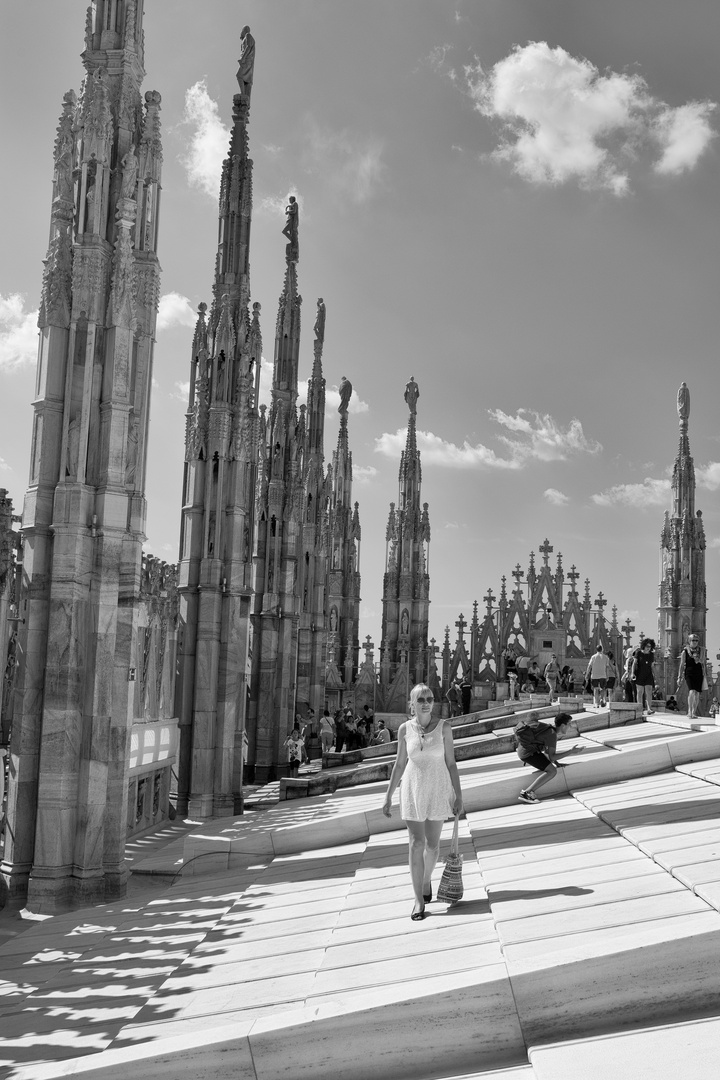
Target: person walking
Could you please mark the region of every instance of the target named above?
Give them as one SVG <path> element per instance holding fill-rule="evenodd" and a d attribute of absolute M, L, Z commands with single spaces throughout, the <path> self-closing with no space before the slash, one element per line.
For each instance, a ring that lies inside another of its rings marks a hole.
<path fill-rule="evenodd" d="M 589 661 L 586 672 L 586 679 L 589 678 L 593 694 L 593 707 L 601 707 L 605 702 L 605 693 L 607 682 L 608 658 L 604 653 L 603 646 L 599 643 L 594 654 Z"/>
<path fill-rule="evenodd" d="M 461 680 L 460 689 L 462 704 L 462 711 L 465 716 L 470 712 L 472 697 L 472 684 L 469 677 L 466 673 Z"/>
<path fill-rule="evenodd" d="M 320 733 L 322 750 L 323 754 L 331 752 L 335 744 L 335 728 L 328 709 L 325 709 L 320 722 Z"/>
<path fill-rule="evenodd" d="M 514 732 L 517 755 L 524 764 L 528 764 L 539 771 L 537 776 L 526 788 L 521 790 L 518 796 L 519 802 L 534 803 L 539 801 L 535 791 L 555 777 L 558 767 L 565 767 L 558 761 L 557 740 L 559 736 L 564 735 L 572 721 L 571 714 L 564 712 L 559 712 L 550 724 L 542 723 L 537 712 L 530 712 L 527 717 L 516 725 Z"/>
<path fill-rule="evenodd" d="M 687 688 L 688 696 L 688 717 L 693 719 L 698 717 L 698 707 L 705 680 L 705 670 L 699 638 L 697 634 L 692 633 L 688 635 L 687 642 L 680 655 L 680 664 L 678 673 L 677 690 L 681 688 L 683 680 Z"/>
<path fill-rule="evenodd" d="M 304 744 L 300 727 L 296 723 L 291 733 L 285 740 L 284 745 L 287 751 L 287 758 L 291 777 L 297 777 L 304 753 Z"/>
<path fill-rule="evenodd" d="M 646 638 L 641 641 L 640 647 L 634 658 L 632 673 L 632 680 L 635 685 L 637 703 L 642 704 L 645 697 L 647 715 L 652 715 L 654 711 L 653 707 L 653 690 L 655 683 L 653 670 L 655 654 L 655 643 L 653 639 Z"/>
<path fill-rule="evenodd" d="M 397 736 L 398 750 L 382 809 L 385 817 L 392 817 L 392 794 L 400 786 L 400 815 L 408 830 L 409 850 L 409 866 L 415 901 L 411 915 L 413 922 L 425 919 L 425 905 L 432 900 L 431 876 L 437 862 L 443 822 L 451 815 L 460 815 L 463 811 L 462 793 L 454 751 L 451 725 L 441 718 L 433 716 L 433 692 L 426 684 L 416 684 L 410 694 L 409 719 L 400 725 Z"/>
<path fill-rule="evenodd" d="M 607 656 L 608 663 L 606 685 L 606 700 L 608 704 L 614 699 L 615 689 L 618 676 L 618 670 L 615 661 L 614 655 L 612 651 L 608 651 Z"/>
<path fill-rule="evenodd" d="M 548 688 L 551 698 L 557 691 L 558 682 L 560 674 L 560 668 L 555 654 L 552 654 L 550 660 L 544 670 L 543 676 Z"/>
<path fill-rule="evenodd" d="M 634 665 L 635 653 L 631 647 L 626 647 L 624 655 L 624 669 L 622 679 L 622 683 L 625 702 L 630 703 L 635 702 L 635 684 L 632 678 L 632 670 Z"/>

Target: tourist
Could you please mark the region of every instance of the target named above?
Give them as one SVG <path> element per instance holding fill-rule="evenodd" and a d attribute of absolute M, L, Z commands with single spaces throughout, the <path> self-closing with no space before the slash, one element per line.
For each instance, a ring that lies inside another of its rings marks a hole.
<path fill-rule="evenodd" d="M 323 754 L 331 752 L 335 744 L 336 737 L 334 724 L 330 716 L 328 709 L 325 709 L 321 718 L 320 725 L 320 733 L 322 750 Z"/>
<path fill-rule="evenodd" d="M 415 901 L 411 916 L 414 922 L 425 918 L 425 905 L 432 900 L 431 876 L 439 855 L 440 838 L 443 822 L 452 814 L 460 815 L 463 811 L 462 793 L 454 752 L 451 726 L 440 717 L 433 717 L 433 692 L 428 686 L 419 683 L 411 690 L 408 720 L 400 725 L 398 732 L 398 749 L 382 811 L 387 818 L 392 814 L 392 795 L 400 784 L 400 815 L 408 830 L 410 871 Z"/>
<path fill-rule="evenodd" d="M 541 723 L 538 712 L 532 712 L 515 726 L 514 733 L 517 754 L 520 760 L 538 770 L 538 776 L 525 788 L 521 790 L 518 797 L 519 801 L 530 803 L 539 802 L 535 791 L 556 776 L 558 767 L 565 767 L 558 761 L 557 748 L 557 737 L 564 735 L 572 721 L 571 714 L 561 711 L 551 723 Z"/>
<path fill-rule="evenodd" d="M 608 651 L 607 656 L 608 662 L 606 686 L 607 693 L 606 696 L 607 702 L 610 703 L 614 698 L 614 693 L 618 675 L 618 670 L 615 661 L 613 651 Z"/>
<path fill-rule="evenodd" d="M 287 758 L 291 776 L 296 777 L 298 776 L 300 765 L 303 759 L 304 749 L 304 745 L 300 728 L 296 722 L 291 733 L 285 740 L 284 745 L 287 751 Z"/>
<path fill-rule="evenodd" d="M 705 669 L 698 634 L 692 633 L 688 635 L 687 642 L 680 655 L 680 664 L 678 674 L 677 687 L 679 691 L 684 680 L 688 693 L 688 717 L 692 719 L 697 718 L 700 695 L 706 684 L 705 677 Z"/>
<path fill-rule="evenodd" d="M 357 721 L 351 710 L 347 709 L 345 713 L 345 747 L 347 751 L 353 751 L 358 749 L 359 745 L 359 738 Z"/>
<path fill-rule="evenodd" d="M 720 710 L 720 704 L 717 699 L 718 698 L 714 697 L 709 708 L 709 713 L 712 718 L 716 718 Z"/>
<path fill-rule="evenodd" d="M 518 682 L 517 675 L 513 670 L 508 674 L 509 696 L 509 700 L 518 700 L 517 680 Z"/>
<path fill-rule="evenodd" d="M 567 671 L 566 681 L 567 693 L 569 694 L 573 694 L 575 687 L 575 676 L 574 672 L 572 668 L 568 668 Z"/>
<path fill-rule="evenodd" d="M 469 676 L 465 673 L 460 684 L 460 692 L 462 704 L 462 713 L 465 715 L 469 713 L 471 708 L 472 692 L 472 684 Z"/>
<path fill-rule="evenodd" d="M 392 741 L 392 737 L 390 732 L 387 728 L 384 721 L 380 720 L 377 726 L 377 731 L 373 739 L 373 745 L 380 745 L 388 743 Z"/>
<path fill-rule="evenodd" d="M 367 723 L 369 732 L 372 734 L 374 730 L 375 715 L 373 708 L 367 704 L 363 708 L 363 717 Z"/>
<path fill-rule="evenodd" d="M 625 650 L 624 657 L 624 669 L 622 679 L 624 694 L 624 701 L 630 703 L 635 702 L 635 684 L 632 678 L 632 669 L 634 664 L 635 652 L 629 645 Z"/>
<path fill-rule="evenodd" d="M 451 718 L 460 714 L 460 693 L 458 687 L 455 682 L 451 682 L 446 695 L 446 700 L 448 701 L 450 710 L 449 714 Z"/>
<path fill-rule="evenodd" d="M 338 753 L 342 753 L 346 745 L 346 740 L 347 732 L 344 714 L 341 710 L 337 710 L 334 718 L 336 738 L 335 751 Z"/>
<path fill-rule="evenodd" d="M 605 691 L 607 683 L 608 659 L 604 653 L 603 646 L 599 643 L 594 654 L 589 661 L 586 672 L 586 679 L 589 679 L 593 695 L 593 707 L 600 707 L 605 704 Z"/>
<path fill-rule="evenodd" d="M 641 641 L 640 647 L 635 654 L 632 669 L 632 680 L 635 685 L 637 703 L 643 705 L 643 698 L 645 698 L 647 715 L 652 715 L 654 711 L 653 706 L 653 688 L 655 684 L 653 668 L 655 656 L 655 643 L 653 639 L 646 638 Z"/>
<path fill-rule="evenodd" d="M 543 677 L 547 685 L 551 698 L 557 691 L 558 682 L 560 673 L 560 668 L 555 654 L 552 654 L 550 660 L 544 670 Z"/>
<path fill-rule="evenodd" d="M 667 699 L 665 705 L 665 710 L 672 712 L 679 712 L 678 704 L 674 696 L 670 695 Z M 712 705 L 711 708 L 711 715 L 715 715 L 712 712 Z"/>
<path fill-rule="evenodd" d="M 531 693 L 536 692 L 542 676 L 537 661 L 533 661 L 528 670 L 527 681 L 529 685 Z"/>
<path fill-rule="evenodd" d="M 528 656 L 521 655 L 516 658 L 516 667 L 518 679 L 518 688 L 520 692 L 525 691 L 530 660 Z"/>

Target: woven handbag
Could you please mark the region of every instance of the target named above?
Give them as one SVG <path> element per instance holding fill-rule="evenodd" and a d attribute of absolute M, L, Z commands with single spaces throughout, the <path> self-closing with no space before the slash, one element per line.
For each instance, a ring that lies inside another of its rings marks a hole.
<path fill-rule="evenodd" d="M 457 903 L 463 896 L 462 865 L 462 857 L 459 853 L 459 817 L 455 814 L 455 820 L 450 853 L 447 857 L 438 889 L 437 896 L 437 901 L 453 904 Z"/>

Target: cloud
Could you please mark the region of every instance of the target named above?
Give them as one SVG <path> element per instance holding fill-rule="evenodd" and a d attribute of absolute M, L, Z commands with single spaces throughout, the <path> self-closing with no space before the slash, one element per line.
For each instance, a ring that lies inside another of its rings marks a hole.
<path fill-rule="evenodd" d="M 570 456 L 579 453 L 598 454 L 603 448 L 599 442 L 587 439 L 584 434 L 581 422 L 577 419 L 572 419 L 566 431 L 548 414 L 542 415 L 531 410 L 520 408 L 514 417 L 498 409 L 489 411 L 489 415 L 501 425 L 513 433 L 513 436 L 499 436 L 499 440 L 509 448 L 514 459 L 522 463 L 530 459 L 545 461 L 567 460 Z"/>
<path fill-rule="evenodd" d="M 706 465 L 701 467 L 697 467 L 695 471 L 697 485 L 706 490 L 714 492 L 720 489 L 720 462 L 711 462 Z"/>
<path fill-rule="evenodd" d="M 712 102 L 693 102 L 673 109 L 649 93 L 646 81 L 637 75 L 609 71 L 603 74 L 588 59 L 574 57 L 561 47 L 552 48 L 545 42 L 531 42 L 524 47 L 518 46 L 486 74 L 478 63 L 465 69 L 469 92 L 478 112 L 500 124 L 501 140 L 492 157 L 509 164 L 518 175 L 531 183 L 556 185 L 573 181 L 585 188 L 603 188 L 620 197 L 629 191 L 629 168 L 638 160 L 641 150 L 660 155 L 653 168 L 660 174 L 675 175 L 694 167 L 714 136 L 709 123 Z"/>
<path fill-rule="evenodd" d="M 337 131 L 321 127 L 313 120 L 309 120 L 304 165 L 308 172 L 322 176 L 327 182 L 335 195 L 359 205 L 369 201 L 377 192 L 383 181 L 385 166 L 382 160 L 384 146 L 381 140 L 373 136 L 362 137 L 347 130 Z"/>
<path fill-rule="evenodd" d="M 176 292 L 170 292 L 160 297 L 157 324 L 157 330 L 161 331 L 176 326 L 194 327 L 197 321 L 198 316 L 188 298 Z"/>
<path fill-rule="evenodd" d="M 570 501 L 569 497 L 555 488 L 549 488 L 545 490 L 544 495 L 545 499 L 552 504 L 558 506 L 562 506 L 568 504 Z"/>
<path fill-rule="evenodd" d="M 2 458 L 0 458 L 0 471 L 12 471 L 11 466 Z"/>
<path fill-rule="evenodd" d="M 205 80 L 200 80 L 186 91 L 183 121 L 193 129 L 188 142 L 187 151 L 180 161 L 185 168 L 189 184 L 216 200 L 219 193 L 222 165 L 228 151 L 230 132 L 221 121 L 217 103 L 210 97 Z"/>
<path fill-rule="evenodd" d="M 300 223 L 302 224 L 304 205 L 303 197 L 299 193 L 296 187 L 291 186 L 288 192 L 284 194 L 272 196 L 265 196 L 259 201 L 257 211 L 281 218 L 286 218 L 285 209 L 288 204 L 289 195 L 294 195 L 298 203 Z"/>
<path fill-rule="evenodd" d="M 19 293 L 13 293 L 6 296 L 0 295 L 0 369 L 12 369 L 37 362 L 38 352 L 38 330 L 37 326 L 38 310 L 28 312 L 24 311 L 24 299 Z"/>
<path fill-rule="evenodd" d="M 671 495 L 671 483 L 669 479 L 659 479 L 647 478 L 641 483 L 636 483 L 616 485 L 602 493 L 591 495 L 592 501 L 597 505 L 607 507 L 615 505 L 626 506 L 640 509 L 648 507 L 667 506 Z"/>
<path fill-rule="evenodd" d="M 514 417 L 499 410 L 489 410 L 489 415 L 500 425 L 513 432 L 513 436 L 499 435 L 498 440 L 509 450 L 509 456 L 499 456 L 493 449 L 481 444 L 473 446 L 466 441 L 460 446 L 446 441 L 430 432 L 416 431 L 417 444 L 424 461 L 428 463 L 460 468 L 480 468 L 506 470 L 520 470 L 533 460 L 545 462 L 562 461 L 577 453 L 598 453 L 603 449 L 600 444 L 585 437 L 580 421 L 573 419 L 564 431 L 550 415 L 543 416 L 530 410 L 520 409 Z M 406 444 L 406 428 L 401 428 L 394 434 L 386 433 L 376 440 L 375 451 L 392 458 L 398 458 Z"/>
<path fill-rule="evenodd" d="M 362 484 L 369 484 L 378 475 L 378 470 L 372 466 L 361 466 L 353 465 L 352 473 L 353 481 Z"/>
<path fill-rule="evenodd" d="M 714 537 L 707 542 L 707 547 L 711 549 L 716 549 L 720 548 L 720 537 Z M 720 604 L 720 601 L 716 602 Z"/>
<path fill-rule="evenodd" d="M 693 169 L 715 135 L 709 121 L 710 114 L 716 106 L 711 102 L 692 102 L 674 109 L 667 109 L 656 119 L 655 126 L 658 141 L 662 149 L 662 156 L 654 167 L 656 172 L 660 174 L 676 175 Z"/>
<path fill-rule="evenodd" d="M 416 431 L 417 445 L 424 463 L 461 468 L 493 468 L 513 470 L 521 467 L 519 462 L 499 458 L 494 451 L 481 444 L 473 447 L 466 440 L 461 447 L 446 441 L 430 432 Z M 375 440 L 375 451 L 389 458 L 398 459 L 405 448 L 408 430 L 401 428 L 395 434 L 385 433 Z"/>
<path fill-rule="evenodd" d="M 190 386 L 189 381 L 185 382 L 176 381 L 174 384 L 174 389 L 169 395 L 172 399 L 180 401 L 187 407 L 189 402 Z"/>

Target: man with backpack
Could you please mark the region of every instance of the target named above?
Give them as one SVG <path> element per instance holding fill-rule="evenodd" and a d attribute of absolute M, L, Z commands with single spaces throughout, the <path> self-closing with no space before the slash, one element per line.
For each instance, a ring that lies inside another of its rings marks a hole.
<path fill-rule="evenodd" d="M 554 777 L 558 767 L 564 767 L 557 759 L 557 740 L 559 736 L 564 735 L 572 720 L 570 713 L 561 712 L 549 723 L 541 723 L 538 712 L 530 712 L 525 719 L 520 720 L 514 730 L 514 736 L 516 751 L 520 760 L 538 770 L 538 776 L 519 793 L 518 800 L 529 804 L 539 801 L 535 791 Z"/>

